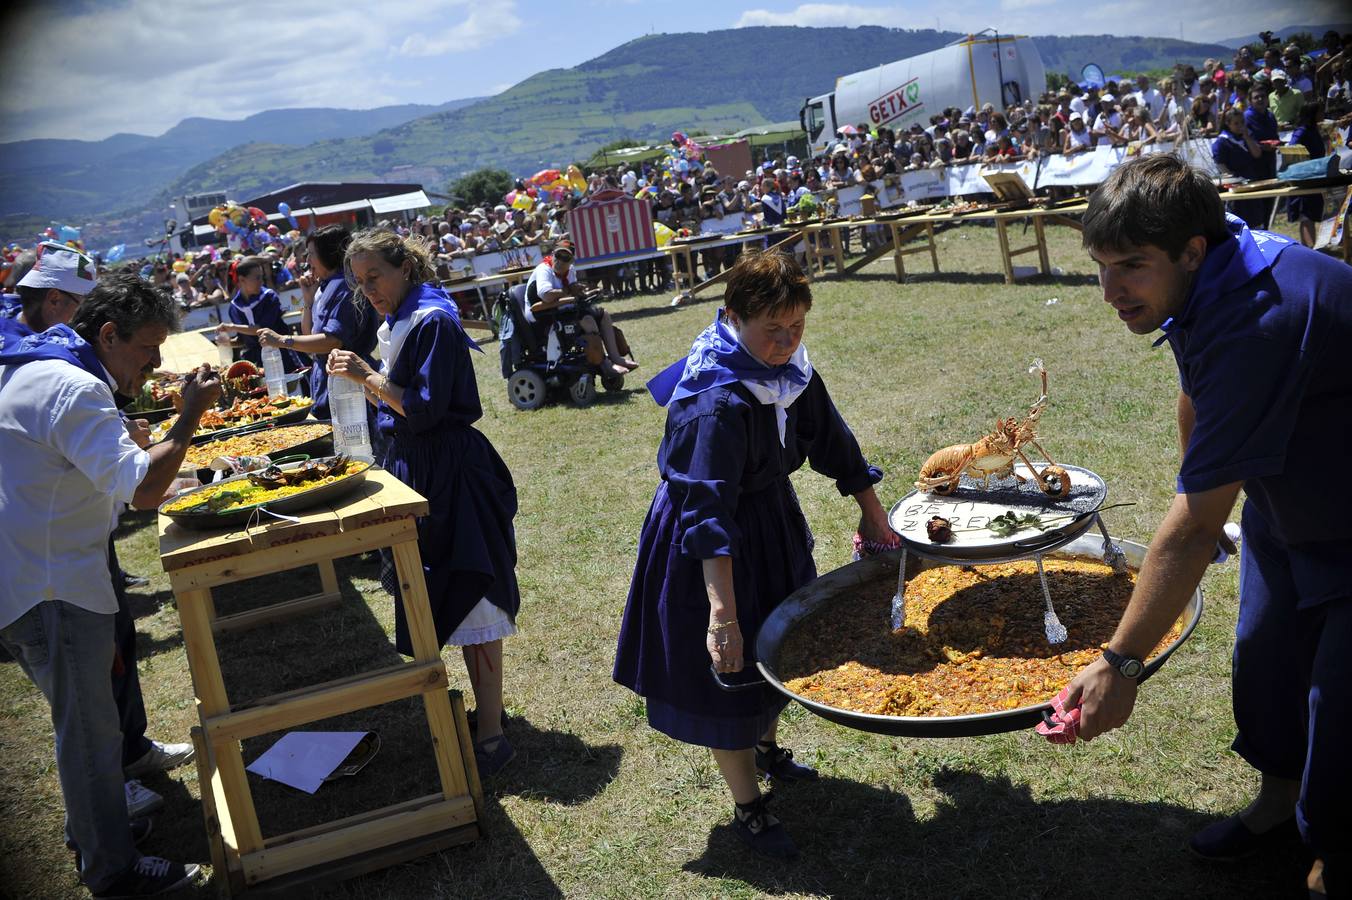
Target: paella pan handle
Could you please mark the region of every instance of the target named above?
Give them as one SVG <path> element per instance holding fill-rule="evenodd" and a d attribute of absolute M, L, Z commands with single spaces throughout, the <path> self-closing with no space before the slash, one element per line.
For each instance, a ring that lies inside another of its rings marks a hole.
<path fill-rule="evenodd" d="M 272 465 L 278 466 L 286 464 L 307 462 L 312 458 L 307 454 L 293 454 L 272 461 Z"/>
<path fill-rule="evenodd" d="M 715 683 L 723 690 L 729 692 L 736 692 L 762 688 L 768 683 L 764 678 L 758 676 L 755 680 L 742 682 L 734 682 L 726 681 L 711 663 L 710 671 Z M 744 668 L 742 672 L 755 672 L 755 669 Z"/>
<path fill-rule="evenodd" d="M 1157 659 L 1152 661 L 1153 665 L 1147 666 L 1137 680 L 1138 686 L 1144 683 L 1158 671 L 1163 660 Z M 1041 711 L 1042 722 L 1049 727 L 1051 727 L 1057 724 L 1053 719 L 1050 710 L 1050 702 L 1048 702 Z"/>

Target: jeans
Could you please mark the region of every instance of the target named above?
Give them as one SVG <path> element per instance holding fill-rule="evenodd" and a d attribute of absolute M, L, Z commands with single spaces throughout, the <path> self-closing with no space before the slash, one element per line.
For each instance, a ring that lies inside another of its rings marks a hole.
<path fill-rule="evenodd" d="M 0 641 L 48 700 L 54 727 L 56 758 L 66 810 L 66 840 L 81 851 L 81 878 L 91 890 L 100 891 L 137 862 L 139 855 L 133 843 L 127 811 L 122 770 L 122 737 L 109 674 L 114 654 L 114 615 L 93 613 L 64 601 L 42 601 L 0 632 Z"/>
<path fill-rule="evenodd" d="M 136 638 L 135 622 L 128 607 L 123 574 L 110 536 L 108 549 L 109 569 L 118 605 L 114 623 L 116 655 L 112 670 L 112 688 L 119 714 L 122 737 L 122 764 L 126 768 L 140 759 L 152 748 L 152 742 L 145 736 L 147 720 L 137 667 Z"/>

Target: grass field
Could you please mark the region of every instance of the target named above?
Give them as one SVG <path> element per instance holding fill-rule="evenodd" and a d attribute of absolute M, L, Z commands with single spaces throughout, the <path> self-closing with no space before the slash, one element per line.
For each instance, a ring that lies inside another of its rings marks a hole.
<path fill-rule="evenodd" d="M 1236 607 L 1236 565 L 1213 568 L 1204 583 L 1208 610 L 1196 634 L 1145 689 L 1129 727 L 1086 745 L 1056 749 L 1031 732 L 967 739 L 899 739 L 843 729 L 790 706 L 780 741 L 823 772 L 820 783 L 778 791 L 776 808 L 804 852 L 793 865 L 749 857 L 727 828 L 732 806 L 708 752 L 673 742 L 646 727 L 642 701 L 610 682 L 610 664 L 640 527 L 656 483 L 655 456 L 664 418 L 637 381 L 583 410 L 560 404 L 523 414 L 508 404 L 494 344 L 475 362 L 486 414 L 479 424 L 511 466 L 519 492 L 521 635 L 506 642 L 508 733 L 520 756 L 487 790 L 485 838 L 475 843 L 316 892 L 326 897 L 977 897 L 1300 896 L 1305 866 L 1297 852 L 1222 869 L 1195 862 L 1183 847 L 1192 831 L 1241 807 L 1257 780 L 1230 750 L 1229 658 Z M 806 337 L 813 360 L 869 458 L 890 473 L 878 490 L 887 505 L 907 491 L 920 461 L 937 447 L 981 435 L 997 415 L 1021 415 L 1038 393 L 1028 362 L 1040 355 L 1050 371 L 1050 407 L 1041 419 L 1042 444 L 1060 461 L 1086 466 L 1105 476 L 1112 501 L 1136 503 L 1104 515 L 1116 536 L 1147 543 L 1171 496 L 1177 453 L 1172 421 L 1177 378 L 1170 353 L 1128 333 L 1102 302 L 1075 233 L 1051 229 L 1052 261 L 1067 273 L 1051 281 L 1003 286 L 993 228 L 965 227 L 939 235 L 942 274 L 895 284 L 888 260 L 847 281 L 819 281 Z M 0 666 L 0 895 L 73 898 L 83 895 L 61 841 L 62 808 L 45 702 L 12 662 Z M 220 645 L 229 689 L 236 700 L 389 664 L 393 609 L 370 560 L 350 559 L 338 567 L 348 602 L 298 625 L 246 633 Z M 308 796 L 251 777 L 265 835 L 427 793 L 436 780 L 417 706 L 397 704 L 313 726 L 380 730 L 385 747 L 363 774 Z M 143 514 L 126 517 L 116 539 L 125 569 L 151 576 L 151 586 L 133 594 L 152 737 L 183 741 L 196 717 L 177 617 L 157 556 L 152 520 Z M 672 311 L 660 296 L 609 303 L 650 375 L 683 352 L 716 311 L 714 301 Z M 146 780 L 169 800 L 144 851 L 207 863 L 197 781 L 192 766 Z M 794 482 L 815 536 L 818 568 L 827 572 L 848 562 L 856 507 L 806 468 Z M 303 572 L 221 592 L 220 612 L 312 591 L 313 573 Z M 451 682 L 469 691 L 459 654 L 447 651 Z M 245 760 L 255 758 L 277 735 L 245 742 Z"/>

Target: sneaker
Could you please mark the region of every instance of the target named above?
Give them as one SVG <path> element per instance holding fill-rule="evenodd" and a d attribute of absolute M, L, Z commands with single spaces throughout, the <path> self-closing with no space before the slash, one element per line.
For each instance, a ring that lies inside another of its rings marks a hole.
<path fill-rule="evenodd" d="M 136 778 L 146 775 L 175 768 L 193 760 L 195 753 L 192 743 L 166 744 L 152 740 L 150 749 L 139 759 L 124 768 L 124 774 L 129 778 Z"/>
<path fill-rule="evenodd" d="M 774 744 L 758 743 L 755 750 L 755 766 L 764 777 L 784 781 L 813 781 L 819 778 L 818 772 L 810 767 L 794 762 L 793 751 Z"/>
<path fill-rule="evenodd" d="M 129 824 L 134 845 L 138 846 L 153 832 L 153 819 L 147 818 L 132 818 Z M 66 848 L 74 853 L 74 861 L 77 874 L 82 870 L 82 858 L 79 849 L 67 841 Z"/>
<path fill-rule="evenodd" d="M 1237 814 L 1204 828 L 1190 839 L 1188 846 L 1192 853 L 1201 859 L 1213 862 L 1232 862 L 1287 843 L 1296 843 L 1299 839 L 1299 834 L 1294 816 L 1264 832 L 1256 833 L 1251 831 Z"/>
<path fill-rule="evenodd" d="M 194 880 L 200 871 L 200 866 L 193 864 L 186 865 L 151 856 L 142 856 L 133 867 L 104 889 L 91 893 L 94 898 L 131 898 L 162 894 L 187 884 Z"/>
<path fill-rule="evenodd" d="M 133 779 L 126 782 L 125 789 L 128 816 L 134 819 L 146 815 L 159 809 L 164 806 L 164 799 L 161 795 L 146 787 L 138 780 Z"/>
<path fill-rule="evenodd" d="M 772 857 L 789 860 L 796 859 L 798 855 L 797 847 L 778 818 L 769 812 L 767 806 L 773 795 L 767 793 L 748 804 L 735 804 L 735 812 L 732 826 L 735 833 L 755 852 Z"/>
<path fill-rule="evenodd" d="M 514 759 L 516 752 L 504 734 L 479 743 L 474 745 L 474 753 L 479 774 L 481 779 L 491 778 L 497 774 Z"/>

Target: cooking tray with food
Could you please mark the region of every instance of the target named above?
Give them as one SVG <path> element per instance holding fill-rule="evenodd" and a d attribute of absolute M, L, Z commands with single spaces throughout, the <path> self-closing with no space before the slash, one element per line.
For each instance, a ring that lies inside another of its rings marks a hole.
<path fill-rule="evenodd" d="M 869 586 L 895 584 L 899 553 L 890 552 L 852 563 L 819 578 L 790 595 L 771 614 L 758 632 L 755 644 L 758 673 L 768 685 L 815 714 L 846 727 L 881 734 L 918 737 L 952 737 L 986 735 L 1034 727 L 1050 709 L 1050 702 L 1027 703 L 1014 708 L 955 715 L 890 715 L 858 711 L 822 703 L 794 692 L 784 683 L 794 679 L 783 671 L 785 645 L 800 627 L 839 630 L 839 619 L 832 607 Z M 1147 661 L 1143 678 L 1154 674 L 1192 634 L 1203 612 L 1203 597 L 1200 588 L 1193 591 L 1172 636 Z M 1048 559 L 1101 560 L 1102 543 L 1097 536 L 1084 536 L 1048 555 Z M 1131 569 L 1139 569 L 1148 548 L 1135 542 L 1119 541 Z M 1033 624 L 1028 637 L 1030 652 L 1041 654 L 1064 654 L 1071 648 L 1049 649 L 1041 643 Z M 887 629 L 885 598 L 876 609 L 878 629 Z M 1048 701 L 1062 685 L 1040 685 Z M 939 564 L 923 560 L 922 568 L 933 568 Z M 971 655 L 974 648 L 950 648 Z M 806 634 L 807 639 L 816 642 L 816 635 Z"/>
<path fill-rule="evenodd" d="M 236 476 L 182 493 L 161 503 L 159 511 L 181 526 L 195 530 L 209 530 L 246 525 L 253 521 L 271 521 L 268 513 L 289 514 L 303 511 L 345 495 L 362 483 L 372 463 L 339 455 L 313 460 L 298 457 L 290 461 L 280 461 L 265 469 Z"/>
<path fill-rule="evenodd" d="M 308 423 L 277 426 L 270 422 L 239 429 L 236 433 L 191 446 L 185 458 L 184 467 L 210 472 L 211 461 L 221 456 L 268 456 L 277 457 L 299 455 L 315 458 L 333 455 L 332 424 L 326 420 Z"/>

